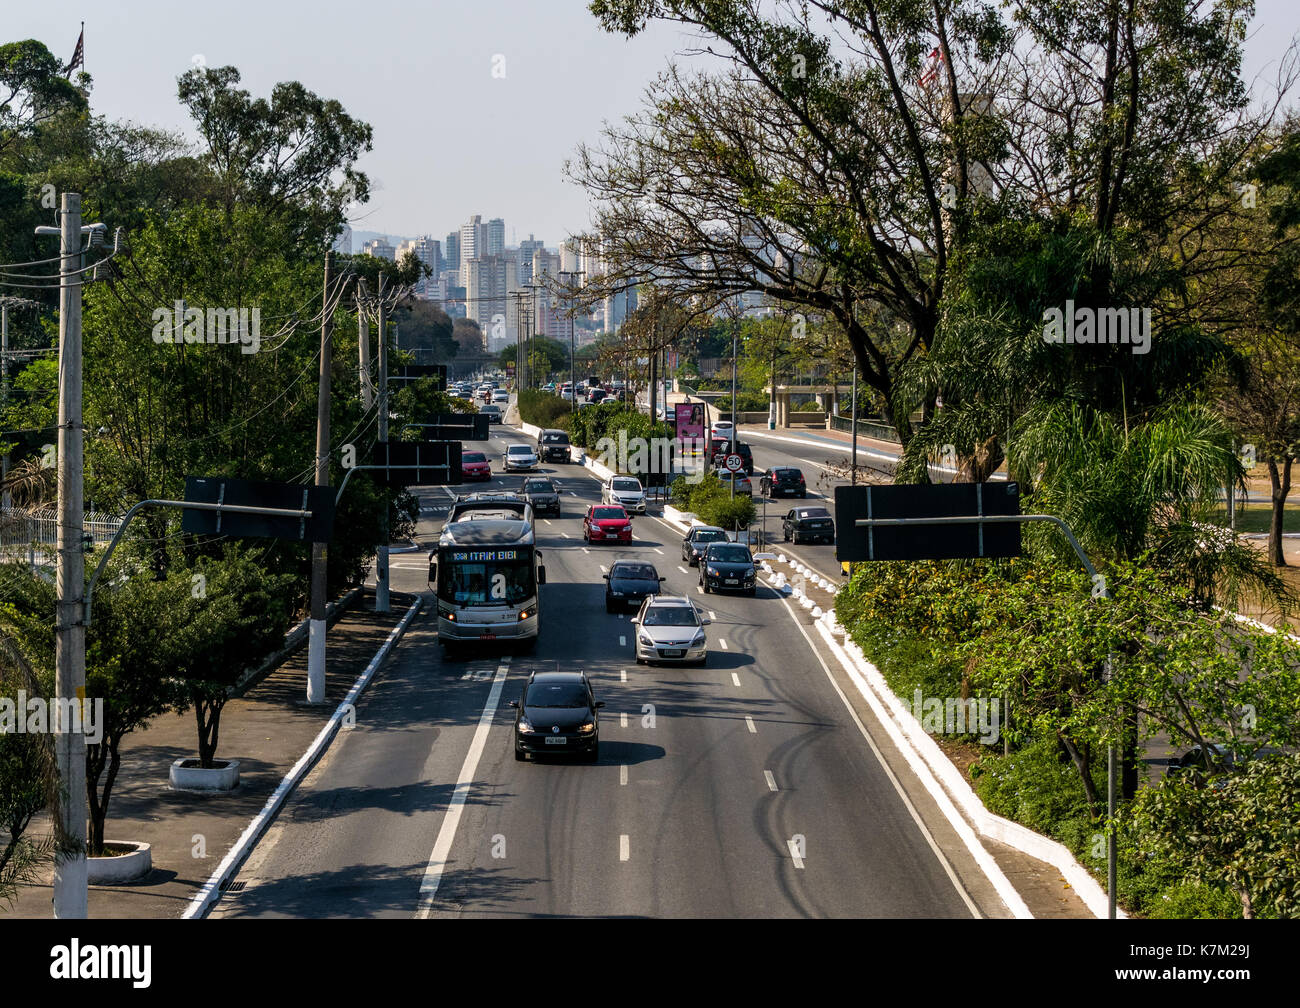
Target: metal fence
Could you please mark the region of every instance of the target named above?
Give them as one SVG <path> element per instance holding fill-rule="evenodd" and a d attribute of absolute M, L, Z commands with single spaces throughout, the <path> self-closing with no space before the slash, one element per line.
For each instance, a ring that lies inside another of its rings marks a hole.
<path fill-rule="evenodd" d="M 57 546 L 58 512 L 51 509 L 31 511 L 14 508 L 2 508 L 0 512 L 0 555 L 7 560 L 25 558 L 32 563 L 38 562 L 38 557 L 52 558 Z M 91 543 L 98 545 L 107 544 L 121 525 L 120 517 L 88 512 L 84 517 L 84 530 Z"/>
<path fill-rule="evenodd" d="M 879 422 L 858 419 L 857 426 L 859 435 L 879 440 L 889 441 L 896 444 L 901 443 L 898 435 L 894 428 Z M 852 433 L 852 420 L 848 418 L 831 415 L 830 420 L 832 429 L 848 433 Z"/>

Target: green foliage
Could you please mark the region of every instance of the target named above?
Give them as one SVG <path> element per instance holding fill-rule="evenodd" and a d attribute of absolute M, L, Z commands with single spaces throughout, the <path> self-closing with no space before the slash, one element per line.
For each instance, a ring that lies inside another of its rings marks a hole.
<path fill-rule="evenodd" d="M 6 838 L 0 846 L 0 906 L 13 901 L 20 887 L 34 883 L 53 849 L 53 837 L 34 838 L 27 833 L 33 818 L 46 808 L 54 791 L 54 758 L 50 735 L 41 733 L 0 733 L 0 833 Z M 14 655 L 6 655 L 0 661 L 0 696 L 17 703 L 20 689 L 28 696 L 49 696 L 49 684 L 33 692 L 31 682 L 13 667 Z"/>
<path fill-rule="evenodd" d="M 738 494 L 732 499 L 729 485 L 723 482 L 715 473 L 708 472 L 697 483 L 691 483 L 684 477 L 677 478 L 670 487 L 670 494 L 677 508 L 694 513 L 703 522 L 729 530 L 747 528 L 756 519 L 756 510 L 752 497 Z"/>
<path fill-rule="evenodd" d="M 559 419 L 567 417 L 572 409 L 572 403 L 553 394 L 536 390 L 520 389 L 517 393 L 517 403 L 521 419 L 525 422 L 543 428 L 555 428 Z"/>

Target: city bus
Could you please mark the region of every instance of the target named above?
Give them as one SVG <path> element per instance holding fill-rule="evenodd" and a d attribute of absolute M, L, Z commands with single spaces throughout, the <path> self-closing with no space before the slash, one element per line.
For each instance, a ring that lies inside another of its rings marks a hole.
<path fill-rule="evenodd" d="M 530 651 L 540 631 L 539 586 L 546 582 L 541 552 L 536 548 L 532 509 L 526 498 L 503 494 L 478 494 L 458 499 L 452 506 L 435 551 L 429 555 L 429 585 L 436 593 L 439 641 L 447 652 L 466 642 L 515 643 Z"/>

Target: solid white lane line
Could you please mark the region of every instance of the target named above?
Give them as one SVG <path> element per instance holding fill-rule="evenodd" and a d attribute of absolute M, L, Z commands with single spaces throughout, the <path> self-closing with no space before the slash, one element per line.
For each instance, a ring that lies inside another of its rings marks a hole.
<path fill-rule="evenodd" d="M 738 687 L 741 685 L 739 678 L 737 673 L 733 672 L 732 675 L 733 684 Z"/>
<path fill-rule="evenodd" d="M 621 647 L 626 647 L 626 635 L 620 635 L 619 642 Z"/>
<path fill-rule="evenodd" d="M 627 716 L 627 712 L 620 712 L 620 727 L 625 729 L 628 725 Z"/>
<path fill-rule="evenodd" d="M 770 770 L 764 770 L 764 776 L 770 791 L 775 792 L 779 790 L 776 783 L 773 775 Z"/>
<path fill-rule="evenodd" d="M 729 650 L 726 640 L 720 637 L 719 642 L 723 650 Z"/>
<path fill-rule="evenodd" d="M 757 734 L 757 730 L 754 722 L 751 716 L 746 716 L 745 721 L 749 732 Z"/>
<path fill-rule="evenodd" d="M 625 764 L 620 765 L 620 786 L 626 786 L 628 781 L 628 766 Z"/>
<path fill-rule="evenodd" d="M 619 840 L 619 860 L 624 863 L 630 859 L 630 839 L 628 834 L 621 834 Z"/>
<path fill-rule="evenodd" d="M 799 849 L 797 843 L 792 839 L 787 841 L 787 846 L 795 868 L 800 869 L 804 869 L 804 862 L 799 853 Z"/>
<path fill-rule="evenodd" d="M 498 668 L 485 706 L 460 772 L 455 789 L 446 812 L 421 883 L 417 918 L 426 919 L 432 910 L 434 901 L 479 761 L 484 750 L 508 672 L 510 659 L 506 657 Z"/>

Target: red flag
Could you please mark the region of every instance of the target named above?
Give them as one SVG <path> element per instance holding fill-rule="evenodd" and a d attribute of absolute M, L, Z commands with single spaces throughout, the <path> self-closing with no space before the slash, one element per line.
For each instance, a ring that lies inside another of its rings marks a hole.
<path fill-rule="evenodd" d="M 937 79 L 940 65 L 944 62 L 942 53 L 939 47 L 935 47 L 928 55 L 926 66 L 919 80 L 919 84 L 923 87 L 927 87 Z"/>
<path fill-rule="evenodd" d="M 84 67 L 84 22 L 71 60 L 64 71 L 65 75 L 69 75 L 71 71 L 79 66 Z"/>

